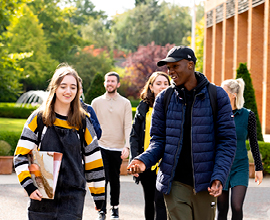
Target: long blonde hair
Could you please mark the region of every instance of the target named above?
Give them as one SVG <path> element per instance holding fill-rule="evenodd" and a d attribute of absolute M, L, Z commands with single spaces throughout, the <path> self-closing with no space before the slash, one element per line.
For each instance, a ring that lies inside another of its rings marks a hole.
<path fill-rule="evenodd" d="M 79 98 L 80 96 L 80 92 L 81 86 L 80 86 L 78 73 L 70 66 L 69 65 L 64 63 L 65 64 L 60 64 L 55 71 L 53 76 L 52 77 L 47 90 L 48 90 L 49 94 L 45 104 L 43 107 L 42 114 L 43 121 L 46 126 L 52 126 L 56 118 L 55 112 L 54 110 L 54 106 L 56 98 L 56 94 L 55 93 L 57 88 L 58 88 L 62 81 L 65 76 L 69 75 L 73 76 L 76 80 L 77 84 L 77 92 L 75 97 L 72 101 L 70 105 L 70 111 L 69 109 L 67 120 L 70 126 L 78 127 L 82 127 L 82 119 L 85 118 L 85 114 L 83 109 L 81 106 Z"/>
<path fill-rule="evenodd" d="M 222 82 L 221 87 L 226 86 L 227 86 L 228 92 L 232 94 L 236 94 L 235 103 L 237 109 L 241 109 L 243 107 L 244 103 L 244 91 L 245 83 L 243 79 L 241 78 L 237 78 L 239 79 L 229 79 Z"/>
<path fill-rule="evenodd" d="M 168 83 L 170 86 L 170 79 L 168 75 L 164 72 L 163 72 L 160 71 L 152 73 L 152 74 L 149 78 L 144 87 L 140 95 L 140 98 L 146 102 L 150 107 L 154 107 L 153 106 L 155 100 L 155 96 L 154 93 L 151 92 L 150 85 L 154 85 L 153 84 L 158 76 L 162 75 L 163 76 L 168 79 Z"/>

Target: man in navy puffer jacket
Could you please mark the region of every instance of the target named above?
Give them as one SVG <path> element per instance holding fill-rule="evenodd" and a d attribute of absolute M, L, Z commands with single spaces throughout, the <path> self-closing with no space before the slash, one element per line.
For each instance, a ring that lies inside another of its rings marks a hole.
<path fill-rule="evenodd" d="M 236 139 L 235 126 L 229 98 L 225 91 L 221 87 L 217 87 L 217 116 L 215 120 L 214 119 L 207 86 L 209 82 L 205 76 L 198 72 L 194 72 L 196 61 L 197 60 L 193 51 L 189 48 L 177 46 L 169 51 L 166 58 L 157 63 L 158 66 L 167 65 L 168 72 L 174 82 L 172 86 L 174 91 L 172 95 L 166 113 L 164 109 L 164 91 L 157 96 L 154 106 L 151 129 L 150 133 L 151 137 L 149 148 L 145 152 L 134 159 L 128 167 L 131 173 L 139 173 L 150 167 L 162 158 L 158 175 L 156 186 L 159 191 L 163 191 L 168 213 L 168 219 L 177 220 L 211 220 L 215 218 L 216 201 L 216 197 L 222 194 L 222 187 L 225 183 L 234 158 L 236 147 Z"/>

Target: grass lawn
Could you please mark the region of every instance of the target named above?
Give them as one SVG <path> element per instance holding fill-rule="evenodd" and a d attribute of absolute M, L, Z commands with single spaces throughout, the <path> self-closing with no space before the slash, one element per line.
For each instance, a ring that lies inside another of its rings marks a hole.
<path fill-rule="evenodd" d="M 27 119 L 23 119 L 9 118 L 0 118 L 0 132 L 3 131 L 8 131 L 21 132 L 23 128 L 24 124 L 25 123 Z"/>

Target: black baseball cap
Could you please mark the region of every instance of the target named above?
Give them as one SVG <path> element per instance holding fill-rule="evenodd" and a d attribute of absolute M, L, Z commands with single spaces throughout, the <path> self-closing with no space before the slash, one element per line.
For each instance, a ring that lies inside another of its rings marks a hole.
<path fill-rule="evenodd" d="M 168 53 L 165 59 L 163 59 L 158 62 L 157 61 L 157 66 L 161 66 L 165 65 L 169 62 L 175 62 L 179 61 L 183 59 L 189 60 L 194 62 L 195 65 L 196 63 L 197 58 L 196 58 L 193 50 L 187 47 L 183 46 L 174 46 Z"/>

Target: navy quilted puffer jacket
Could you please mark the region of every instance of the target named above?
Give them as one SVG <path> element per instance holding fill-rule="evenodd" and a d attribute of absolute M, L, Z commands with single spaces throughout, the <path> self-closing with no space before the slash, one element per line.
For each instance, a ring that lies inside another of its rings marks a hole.
<path fill-rule="evenodd" d="M 214 180 L 219 180 L 224 186 L 233 161 L 236 149 L 236 139 L 235 126 L 230 102 L 227 94 L 221 87 L 217 87 L 217 108 L 218 110 L 215 129 L 214 128 L 213 114 L 207 87 L 205 85 L 199 93 L 195 95 L 194 102 L 191 111 L 191 137 L 192 159 L 194 178 L 194 188 L 195 192 L 206 191 Z M 151 139 L 149 147 L 145 152 L 135 158 L 140 160 L 149 168 L 162 158 L 156 184 L 158 190 L 166 194 L 170 194 L 171 185 L 175 175 L 175 171 L 183 143 L 183 129 L 185 110 L 185 105 L 183 100 L 175 90 L 171 98 L 168 108 L 166 116 L 164 110 L 164 91 L 159 94 L 156 99 L 152 116 Z M 199 77 L 205 77 L 201 73 Z"/>

